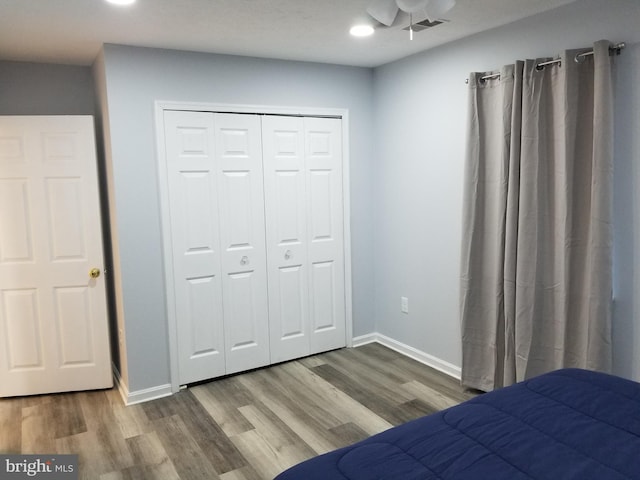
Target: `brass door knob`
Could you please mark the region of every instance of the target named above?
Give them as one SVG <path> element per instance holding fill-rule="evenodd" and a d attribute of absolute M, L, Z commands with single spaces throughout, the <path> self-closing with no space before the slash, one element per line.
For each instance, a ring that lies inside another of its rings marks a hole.
<path fill-rule="evenodd" d="M 99 268 L 92 268 L 89 273 L 89 276 L 94 279 L 99 277 L 101 272 Z"/>

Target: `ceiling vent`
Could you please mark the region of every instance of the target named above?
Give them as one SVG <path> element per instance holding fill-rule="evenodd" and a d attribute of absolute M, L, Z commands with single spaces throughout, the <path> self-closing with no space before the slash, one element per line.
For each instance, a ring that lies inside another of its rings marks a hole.
<path fill-rule="evenodd" d="M 415 23 L 411 26 L 408 26 L 402 29 L 408 32 L 412 27 L 413 32 L 420 32 L 444 23 L 444 20 L 438 20 L 430 21 L 429 19 L 425 19 L 425 20 Z"/>

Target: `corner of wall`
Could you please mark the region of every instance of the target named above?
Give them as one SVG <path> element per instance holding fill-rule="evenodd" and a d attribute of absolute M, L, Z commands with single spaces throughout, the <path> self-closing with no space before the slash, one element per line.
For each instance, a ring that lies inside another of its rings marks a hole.
<path fill-rule="evenodd" d="M 168 396 L 173 394 L 171 385 L 169 384 L 161 385 L 141 390 L 130 392 L 115 364 L 112 364 L 113 374 L 116 386 L 126 407 L 129 406 L 154 400 Z"/>
<path fill-rule="evenodd" d="M 461 379 L 461 368 L 446 361 L 391 338 L 379 333 L 376 332 L 353 338 L 352 343 L 353 347 L 358 347 L 370 343 L 378 343 L 410 358 L 459 380 Z"/>
<path fill-rule="evenodd" d="M 107 296 L 111 341 L 111 347 L 116 377 L 120 391 L 126 391 L 129 382 L 124 321 L 124 311 L 122 303 L 122 289 L 119 274 L 119 253 L 117 239 L 115 200 L 115 190 L 113 176 L 109 111 L 105 53 L 103 47 L 94 61 L 92 68 L 95 90 L 95 108 L 96 138 L 100 188 L 105 264 L 107 283 Z"/>

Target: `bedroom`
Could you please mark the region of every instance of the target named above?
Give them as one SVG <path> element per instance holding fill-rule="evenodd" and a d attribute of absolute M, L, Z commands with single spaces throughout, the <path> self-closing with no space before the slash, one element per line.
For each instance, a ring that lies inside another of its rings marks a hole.
<path fill-rule="evenodd" d="M 353 334 L 356 343 L 378 339 L 404 349 L 456 374 L 461 351 L 458 317 L 460 220 L 462 196 L 460 181 L 463 169 L 466 87 L 464 81 L 470 71 L 492 70 L 517 58 L 552 56 L 565 49 L 587 46 L 602 38 L 628 44 L 618 61 L 618 80 L 616 112 L 615 245 L 614 373 L 640 381 L 640 306 L 637 295 L 640 279 L 635 254 L 640 247 L 640 232 L 637 193 L 640 183 L 637 161 L 640 149 L 635 132 L 640 131 L 640 94 L 637 89 L 640 60 L 637 1 L 578 0 L 567 5 L 375 68 L 364 68 L 106 45 L 92 67 L 0 62 L 0 114 L 98 114 L 93 105 L 93 86 L 108 96 L 113 160 L 116 171 L 115 199 L 118 209 L 118 244 L 122 282 L 123 349 L 114 359 L 129 394 L 161 390 L 171 383 L 162 266 L 160 214 L 157 187 L 153 174 L 156 163 L 152 102 L 159 99 L 258 105 L 283 105 L 349 108 L 350 118 L 350 144 Z M 399 299 L 404 296 L 410 300 L 410 314 L 401 314 Z M 139 272 L 145 272 L 145 282 L 140 282 Z"/>

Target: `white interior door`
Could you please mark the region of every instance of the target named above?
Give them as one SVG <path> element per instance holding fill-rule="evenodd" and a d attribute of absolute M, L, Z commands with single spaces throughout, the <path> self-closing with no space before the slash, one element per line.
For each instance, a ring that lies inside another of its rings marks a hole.
<path fill-rule="evenodd" d="M 309 278 L 307 220 L 307 171 L 305 163 L 305 140 L 304 121 L 303 117 L 265 116 L 262 123 L 263 132 L 266 229 L 268 256 L 269 306 L 271 355 L 272 364 L 308 355 L 310 351 L 309 326 Z"/>
<path fill-rule="evenodd" d="M 164 114 L 165 141 L 172 271 L 168 283 L 173 286 L 172 303 L 177 337 L 179 384 L 185 384 L 346 346 L 341 120 L 335 119 L 166 110 Z"/>
<path fill-rule="evenodd" d="M 307 222 L 310 304 L 310 354 L 317 353 L 346 346 L 345 321 L 346 315 L 345 306 L 343 196 L 341 119 L 328 118 L 312 118 L 308 117 L 304 119 L 307 193 Z"/>
<path fill-rule="evenodd" d="M 179 383 L 184 384 L 259 367 L 269 363 L 269 353 L 264 208 L 260 119 L 254 115 L 215 114 L 210 112 L 164 111 L 166 162 L 169 199 L 173 280 L 173 314 L 177 327 Z"/>
<path fill-rule="evenodd" d="M 218 168 L 218 184 L 220 215 L 220 230 L 222 254 L 223 300 L 225 335 L 226 373 L 233 373 L 269 364 L 269 344 L 264 202 L 261 133 L 259 115 L 215 114 L 216 159 Z"/>
<path fill-rule="evenodd" d="M 103 270 L 103 257 L 93 119 L 87 116 L 22 117 L 0 117 L 0 397 L 104 388 L 112 387 L 112 380 L 107 321 L 104 277 L 90 278 L 89 271 L 96 268 L 99 275 Z"/>
<path fill-rule="evenodd" d="M 263 123 L 265 193 L 265 207 L 267 222 L 271 359 L 273 363 L 345 346 L 345 305 L 341 120 L 326 118 L 264 116 Z"/>
<path fill-rule="evenodd" d="M 171 229 L 171 248 L 172 252 L 174 316 L 177 324 L 178 359 L 180 383 L 185 384 L 225 374 L 223 305 L 222 300 L 222 278 L 218 202 L 218 170 L 215 153 L 214 114 L 203 112 L 164 111 L 167 179 L 169 188 L 169 210 Z"/>

